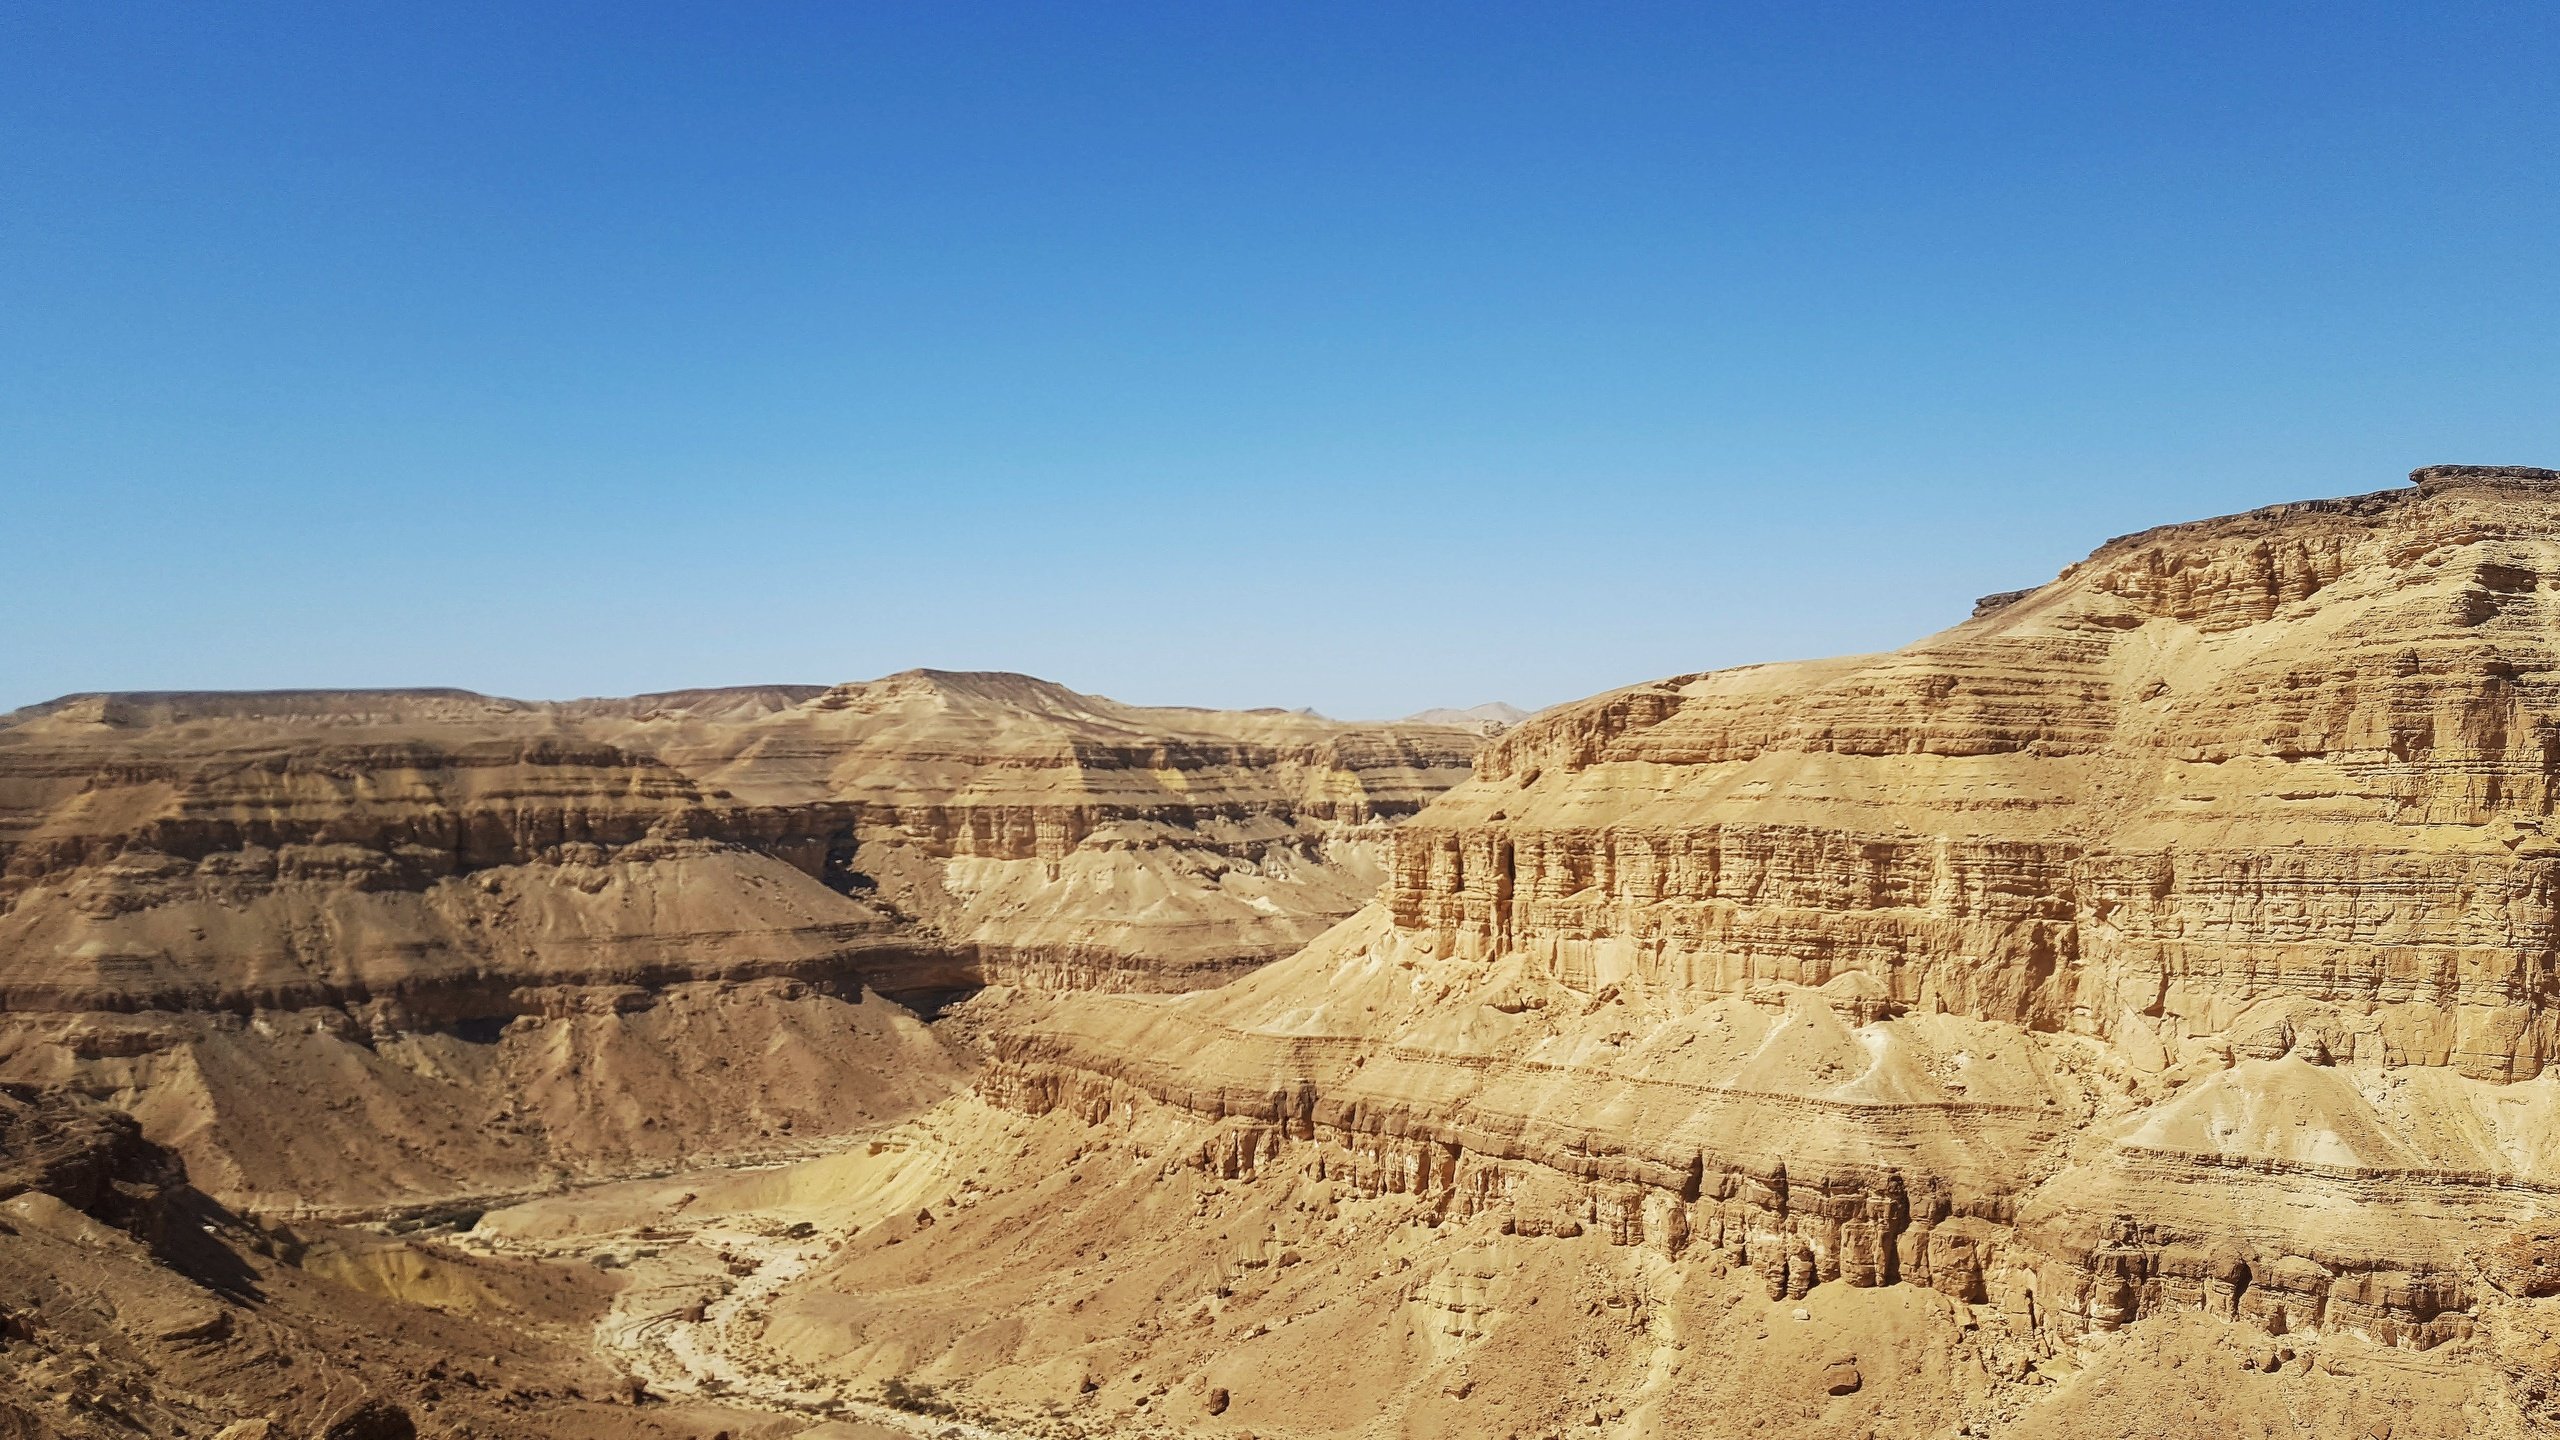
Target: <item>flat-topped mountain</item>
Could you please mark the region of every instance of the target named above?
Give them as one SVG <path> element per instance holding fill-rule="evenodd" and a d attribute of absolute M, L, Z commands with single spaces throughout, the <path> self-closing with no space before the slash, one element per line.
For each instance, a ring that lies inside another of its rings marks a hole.
<path fill-rule="evenodd" d="M 2560 478 L 2539 470 L 2433 466 L 2414 488 L 2166 527 L 2111 542 L 2049 584 L 1893 655 L 1746 668 L 1643 685 L 1552 713 L 1489 746 L 1474 782 L 1447 796 L 1400 844 L 1388 907 L 1396 925 L 1457 956 L 1523 955 L 1567 983 L 1737 992 L 1766 981 L 1817 986 L 1854 979 L 1882 1012 L 1947 1012 L 2175 1055 L 2205 1034 L 2268 1047 L 2279 1032 L 2342 1061 L 2437 1067 L 2495 1081 L 2533 1078 L 2560 1046 L 2542 958 L 2560 937 L 2543 891 L 2560 839 L 2545 838 L 2560 738 Z"/>
<path fill-rule="evenodd" d="M 121 1094 L 225 1198 L 283 1205 L 417 1201 L 711 1150 L 783 1144 L 898 1111 L 948 1087 L 950 1070 L 913 1022 L 862 996 L 958 994 L 990 981 L 1169 988 L 1216 983 L 1297 947 L 1368 900 L 1383 876 L 1385 826 L 1463 777 L 1478 737 L 1457 728 L 1341 725 L 1297 714 L 1130 707 L 1021 675 L 916 672 L 840 687 L 736 687 L 603 700 L 531 703 L 446 689 L 77 695 L 0 718 L 0 1074 Z M 307 1124 L 245 1123 L 297 1088 L 319 1096 Z M 388 1144 L 399 1158 L 350 1168 Z"/>

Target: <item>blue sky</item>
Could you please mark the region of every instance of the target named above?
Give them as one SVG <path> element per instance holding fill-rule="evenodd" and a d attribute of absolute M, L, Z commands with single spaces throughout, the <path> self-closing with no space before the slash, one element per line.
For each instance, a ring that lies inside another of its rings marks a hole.
<path fill-rule="evenodd" d="M 531 697 L 869 676 L 911 666 L 1022 669 L 1132 701 L 1299 706 L 1364 717 L 1500 697 L 1531 706 L 1715 664 L 1891 647 L 1958 619 L 1976 594 L 2038 582 L 2114 533 L 2281 500 L 2388 487 L 2421 462 L 2560 462 L 2560 12 L 2549 7 L 1181 4 L 17 5 L 0 23 L 0 707 L 81 689 L 450 684 Z"/>

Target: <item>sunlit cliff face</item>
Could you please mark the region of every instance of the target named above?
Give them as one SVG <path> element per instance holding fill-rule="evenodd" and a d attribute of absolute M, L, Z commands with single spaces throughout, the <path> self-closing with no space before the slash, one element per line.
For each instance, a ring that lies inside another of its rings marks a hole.
<path fill-rule="evenodd" d="M 1303 944 L 1376 892 L 1389 826 L 1462 777 L 1480 736 L 1461 727 L 1348 726 L 1300 714 L 1138 709 L 1020 676 L 916 673 L 874 682 L 539 704 L 437 691 L 88 696 L 10 716 L 0 740 L 0 1076 L 116 1095 L 222 1199 L 290 1213 L 366 1214 L 441 1206 L 722 1155 L 793 1153 L 948 1095 L 958 1070 L 891 994 L 924 1011 L 990 982 L 1176 989 L 1219 982 Z"/>

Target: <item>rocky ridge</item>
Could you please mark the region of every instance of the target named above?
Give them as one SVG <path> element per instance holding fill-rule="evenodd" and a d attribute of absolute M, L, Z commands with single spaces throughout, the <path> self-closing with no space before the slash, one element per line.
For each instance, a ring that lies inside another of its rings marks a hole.
<path fill-rule="evenodd" d="M 1475 729 L 1485 734 L 1498 734 L 1530 718 L 1531 713 L 1504 702 L 1490 702 L 1464 709 L 1441 707 L 1424 710 L 1405 717 L 1402 723 L 1454 725 Z"/>
<path fill-rule="evenodd" d="M 1462 776 L 1477 738 L 1453 728 L 1343 726 L 1297 714 L 1133 708 L 1021 676 L 918 672 L 855 685 L 690 691 L 555 705 L 444 690 L 75 696 L 0 719 L 0 1077 L 112 1096 L 188 1156 L 201 1183 L 233 1204 L 309 1214 L 472 1203 L 479 1196 L 727 1154 L 784 1153 L 932 1102 L 955 1084 L 956 1066 L 883 992 L 924 1004 L 990 982 L 1171 988 L 1216 983 L 1298 945 L 1363 902 L 1383 874 L 1385 826 Z"/>
<path fill-rule="evenodd" d="M 2396 490 L 2162 528 L 2111 542 L 2043 587 L 1988 600 L 1968 622 L 1895 653 L 1676 677 L 1550 711 L 1489 745 L 1473 778 L 1399 830 L 1381 902 L 1300 954 L 1220 991 L 1185 997 L 1016 997 L 994 1024 L 981 1091 L 1012 1109 L 1119 1128 L 1159 1111 L 1192 1128 L 1191 1163 L 1241 1184 L 1260 1172 L 1411 1199 L 1439 1220 L 1527 1237 L 1596 1234 L 1801 1298 L 1826 1286 L 1927 1288 L 2047 1353 L 2181 1312 L 2409 1352 L 2546 1327 L 2545 1218 L 2560 1196 L 2560 1091 L 2552 1084 L 2555 843 L 2549 825 L 2560 696 L 2560 476 L 2538 469 L 2440 466 Z"/>

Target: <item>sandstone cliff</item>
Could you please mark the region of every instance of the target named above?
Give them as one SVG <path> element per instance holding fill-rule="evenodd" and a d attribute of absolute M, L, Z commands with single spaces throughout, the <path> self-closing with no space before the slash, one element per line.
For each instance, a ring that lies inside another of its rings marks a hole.
<path fill-rule="evenodd" d="M 613 734 L 647 748 L 741 807 L 841 816 L 827 879 L 974 964 L 978 979 L 1069 987 L 1179 989 L 1217 983 L 1296 949 L 1370 899 L 1383 875 L 1386 827 L 1466 777 L 1479 737 L 1461 725 L 1344 725 L 1298 712 L 1131 707 L 1024 676 L 921 671 L 831 689 L 744 725 L 706 725 L 684 712 L 647 712 Z"/>
<path fill-rule="evenodd" d="M 2542 1218 L 2560 1195 L 2560 1090 L 2553 1087 L 2556 838 L 2548 835 L 2560 713 L 2560 474 L 2435 466 L 2409 488 L 2167 527 L 2111 542 L 2042 588 L 1991 598 L 1955 628 L 1892 654 L 1681 676 L 1547 712 L 1489 745 L 1473 778 L 1399 829 L 1381 902 L 1304 951 L 1222 990 L 1184 997 L 1017 997 L 1002 1004 L 980 1090 L 1009 1109 L 1155 1133 L 1213 1178 L 1407 1197 L 1439 1220 L 1517 1237 L 1597 1234 L 1794 1299 L 1828 1287 L 1923 1287 L 2048 1357 L 2141 1321 L 2213 1316 L 2258 1335 L 2327 1335 L 2406 1354 L 2487 1335 L 2491 1353 L 2544 1353 L 2554 1272 Z"/>
<path fill-rule="evenodd" d="M 1118 706 L 1015 677 L 915 675 L 824 691 L 699 692 L 539 707 L 454 694 L 283 700 L 113 697 L 21 716 L 0 736 L 10 937 L 1 1072 L 110 1094 L 217 1189 L 275 1210 L 388 1209 L 809 1141 L 824 1158 L 732 1176 L 674 1175 L 514 1206 L 397 1252 L 348 1235 L 298 1249 L 304 1269 L 368 1293 L 466 1295 L 566 1261 L 634 1267 L 593 1337 L 671 1395 L 745 1393 L 792 1416 L 884 1415 L 912 1434 L 975 1420 L 1004 1435 L 1744 1434 L 2172 1440 L 2197 1433 L 2536 1436 L 2560 1426 L 2560 1059 L 2551 997 L 2560 837 L 2548 834 L 2560 714 L 2560 473 L 2435 466 L 2403 489 L 2145 531 L 1895 654 L 1746 668 L 1640 685 L 1538 715 L 1486 744 L 1454 790 L 1456 734 Z M 875 991 L 930 995 L 986 983 L 932 1033 Z"/>
<path fill-rule="evenodd" d="M 1451 728 L 1343 726 L 1296 714 L 1139 709 L 1018 676 L 916 673 L 865 684 L 683 692 L 544 705 L 449 691 L 79 696 L 0 719 L 0 1075 L 112 1095 L 188 1156 L 202 1184 L 232 1202 L 285 1210 L 424 1205 L 720 1154 L 789 1149 L 932 1102 L 957 1082 L 937 1042 L 874 993 L 929 999 L 1000 981 L 1169 988 L 1216 983 L 1297 946 L 1365 901 L 1383 875 L 1385 825 L 1463 776 L 1477 737 Z"/>

